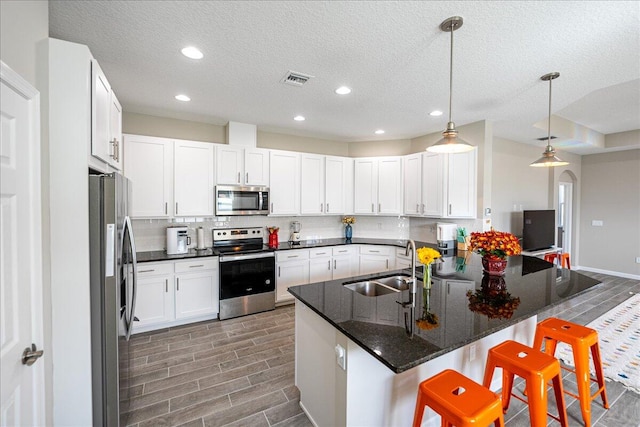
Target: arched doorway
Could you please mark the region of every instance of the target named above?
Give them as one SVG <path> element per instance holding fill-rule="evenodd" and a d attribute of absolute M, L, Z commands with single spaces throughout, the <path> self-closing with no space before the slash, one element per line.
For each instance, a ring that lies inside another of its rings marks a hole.
<path fill-rule="evenodd" d="M 557 237 L 556 241 L 558 246 L 563 248 L 563 252 L 571 253 L 573 248 L 575 228 L 576 222 L 575 223 L 574 189 L 576 181 L 575 175 L 569 171 L 563 171 L 559 178 L 557 192 Z"/>

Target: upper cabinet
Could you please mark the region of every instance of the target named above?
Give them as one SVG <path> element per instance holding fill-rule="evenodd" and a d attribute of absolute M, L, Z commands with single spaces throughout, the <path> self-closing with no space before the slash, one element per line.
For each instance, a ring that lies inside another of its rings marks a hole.
<path fill-rule="evenodd" d="M 177 216 L 214 216 L 214 145 L 206 142 L 188 141 L 133 135 L 126 135 L 124 173 L 132 182 L 131 216 L 145 218 L 167 218 Z"/>
<path fill-rule="evenodd" d="M 174 216 L 213 216 L 214 212 L 214 145 L 206 142 L 185 141 L 175 140 L 174 145 L 174 195 L 175 201 Z"/>
<path fill-rule="evenodd" d="M 398 157 L 382 157 L 378 158 L 356 158 L 354 164 L 354 213 L 358 214 L 379 215 L 395 215 L 402 214 L 402 159 Z"/>
<path fill-rule="evenodd" d="M 226 185 L 269 186 L 269 150 L 256 148 L 244 148 L 218 144 L 216 146 L 216 183 Z"/>
<path fill-rule="evenodd" d="M 352 171 L 352 160 L 347 158 L 309 154 L 301 154 L 301 181 L 300 214 L 305 215 L 339 215 L 347 212 L 347 194 L 351 194 L 348 176 Z"/>
<path fill-rule="evenodd" d="M 300 210 L 300 154 L 295 152 L 270 150 L 270 215 L 298 215 Z"/>
<path fill-rule="evenodd" d="M 121 125 L 122 109 L 118 101 L 98 63 L 92 59 L 91 62 L 91 154 L 116 169 L 121 170 L 121 165 L 122 142 Z"/>

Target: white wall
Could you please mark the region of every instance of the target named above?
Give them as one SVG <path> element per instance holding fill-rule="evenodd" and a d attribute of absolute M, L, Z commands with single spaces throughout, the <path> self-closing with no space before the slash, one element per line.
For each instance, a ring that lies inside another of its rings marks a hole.
<path fill-rule="evenodd" d="M 640 277 L 640 264 L 635 262 L 636 257 L 640 257 L 640 150 L 630 150 L 628 151 L 582 156 L 582 173 L 580 227 L 580 266 L 599 270 L 620 272 Z M 603 227 L 592 226 L 592 220 L 603 220 Z"/>

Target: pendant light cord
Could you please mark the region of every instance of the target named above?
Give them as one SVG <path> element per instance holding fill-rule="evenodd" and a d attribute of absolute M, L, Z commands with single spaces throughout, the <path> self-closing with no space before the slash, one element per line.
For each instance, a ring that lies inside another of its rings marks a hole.
<path fill-rule="evenodd" d="M 551 139 L 551 135 L 550 131 L 551 127 L 551 110 L 552 90 L 552 78 L 550 78 L 549 81 L 549 104 L 548 125 L 548 134 L 547 147 L 547 152 L 551 146 L 550 143 Z"/>
<path fill-rule="evenodd" d="M 452 81 L 453 59 L 453 39 L 454 27 L 455 25 L 452 21 L 450 29 L 451 34 L 450 53 L 450 90 L 449 111 L 449 120 L 447 121 L 451 122 L 452 112 Z"/>

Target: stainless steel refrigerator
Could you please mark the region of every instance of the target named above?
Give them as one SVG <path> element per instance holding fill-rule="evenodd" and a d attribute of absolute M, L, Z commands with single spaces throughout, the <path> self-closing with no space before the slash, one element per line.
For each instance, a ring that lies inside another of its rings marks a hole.
<path fill-rule="evenodd" d="M 94 426 L 110 426 L 127 425 L 126 419 L 121 419 L 121 414 L 127 414 L 129 405 L 129 371 L 130 363 L 129 342 L 135 317 L 136 281 L 137 277 L 135 244 L 131 222 L 127 214 L 130 197 L 130 181 L 121 175 L 115 174 L 89 175 L 90 277 L 93 416 Z"/>

